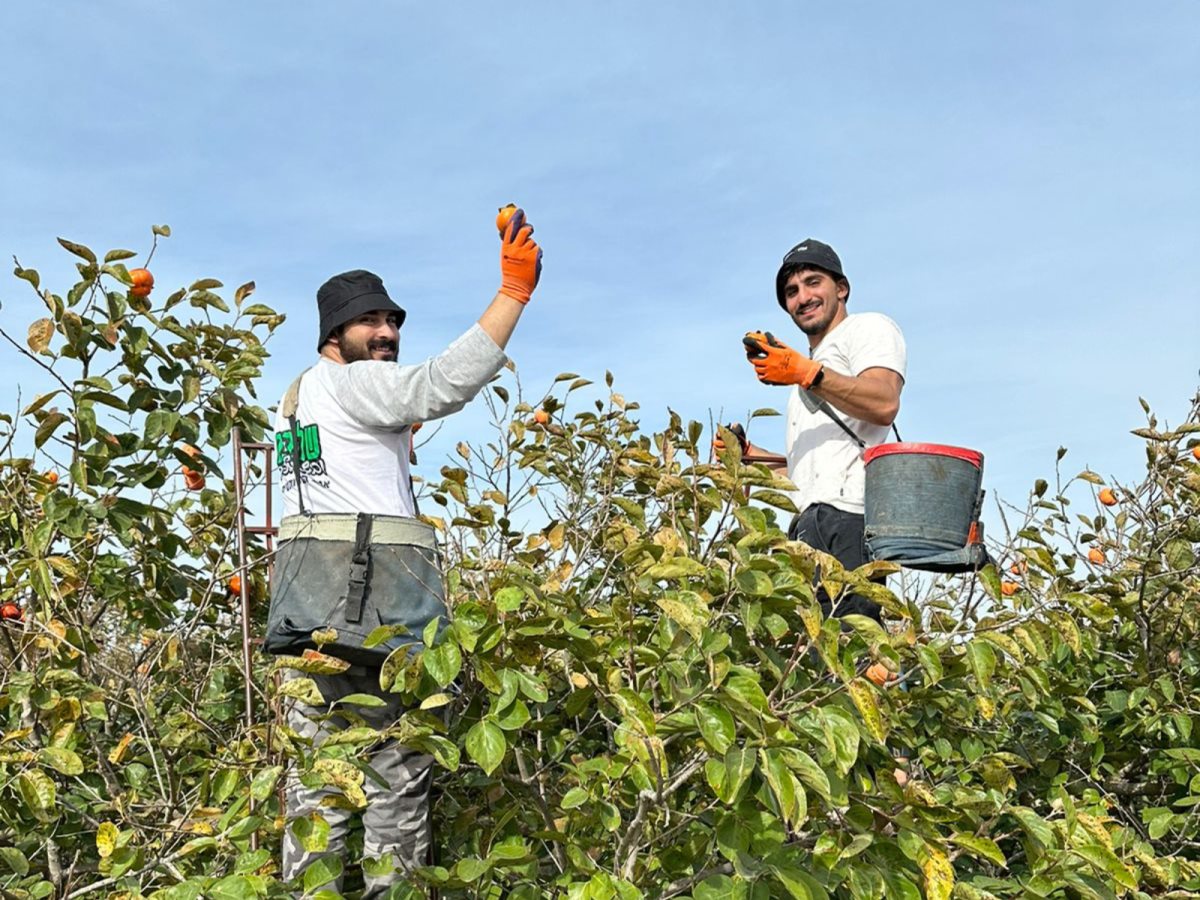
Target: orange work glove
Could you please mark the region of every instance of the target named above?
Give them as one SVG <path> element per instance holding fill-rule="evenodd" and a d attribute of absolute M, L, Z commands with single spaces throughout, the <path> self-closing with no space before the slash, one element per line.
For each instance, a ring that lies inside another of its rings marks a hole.
<path fill-rule="evenodd" d="M 539 280 L 542 267 L 542 250 L 532 238 L 533 226 L 526 224 L 524 211 L 518 208 L 512 216 L 502 237 L 500 264 L 502 280 L 499 292 L 524 304 L 528 302 Z"/>
<path fill-rule="evenodd" d="M 743 339 L 747 357 L 754 367 L 758 378 L 763 383 L 773 385 L 785 385 L 796 384 L 806 389 L 810 388 L 817 379 L 824 365 L 807 357 L 779 341 L 769 332 L 747 332 Z"/>
<path fill-rule="evenodd" d="M 736 423 L 725 426 L 737 437 L 742 455 L 745 456 L 749 446 L 743 427 L 739 424 Z M 725 448 L 725 444 L 718 429 L 712 441 L 712 449 L 714 456 L 718 456 Z"/>

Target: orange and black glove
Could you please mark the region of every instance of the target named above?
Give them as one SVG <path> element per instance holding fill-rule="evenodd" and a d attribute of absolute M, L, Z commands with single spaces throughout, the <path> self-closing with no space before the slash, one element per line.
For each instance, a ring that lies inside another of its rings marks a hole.
<path fill-rule="evenodd" d="M 532 293 L 539 281 L 542 267 L 542 250 L 532 238 L 533 226 L 526 224 L 524 211 L 518 208 L 512 216 L 502 236 L 500 263 L 502 280 L 499 292 L 524 304 L 528 303 Z"/>
<path fill-rule="evenodd" d="M 747 357 L 755 369 L 758 379 L 765 384 L 776 385 L 787 385 L 796 384 L 806 389 L 810 388 L 818 379 L 823 369 L 823 364 L 809 358 L 779 341 L 769 332 L 747 332 L 743 339 Z"/>
<path fill-rule="evenodd" d="M 749 443 L 744 430 L 740 424 L 735 423 L 726 426 L 734 435 L 738 440 L 742 456 L 744 457 L 749 448 Z M 719 457 L 719 455 L 725 448 L 725 444 L 718 429 L 713 439 L 712 444 L 712 451 L 714 456 Z"/>

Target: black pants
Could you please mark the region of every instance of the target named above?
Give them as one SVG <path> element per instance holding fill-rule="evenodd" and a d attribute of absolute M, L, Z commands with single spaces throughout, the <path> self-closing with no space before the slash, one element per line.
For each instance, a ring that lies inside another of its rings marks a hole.
<path fill-rule="evenodd" d="M 868 561 L 864 532 L 864 517 L 860 514 L 849 513 L 827 504 L 819 503 L 808 506 L 792 520 L 788 532 L 789 539 L 801 541 L 833 556 L 848 570 L 857 568 Z M 860 595 L 849 595 L 841 598 L 834 613 L 836 617 L 852 614 L 861 614 L 882 623 L 880 605 Z M 824 589 L 818 586 L 818 597 L 823 615 L 829 617 L 833 604 Z"/>

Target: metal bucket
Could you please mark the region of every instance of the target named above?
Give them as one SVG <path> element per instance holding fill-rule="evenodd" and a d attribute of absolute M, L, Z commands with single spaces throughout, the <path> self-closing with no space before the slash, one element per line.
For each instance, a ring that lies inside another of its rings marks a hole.
<path fill-rule="evenodd" d="M 986 563 L 979 520 L 982 497 L 983 453 L 960 447 L 924 443 L 900 442 L 874 446 L 865 451 L 865 499 L 864 522 L 865 537 L 871 558 L 898 562 L 906 567 L 946 572 L 967 571 Z"/>

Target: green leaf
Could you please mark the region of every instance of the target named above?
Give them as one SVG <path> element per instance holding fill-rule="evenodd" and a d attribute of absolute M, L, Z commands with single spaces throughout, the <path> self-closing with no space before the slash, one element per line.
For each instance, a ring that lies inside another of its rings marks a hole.
<path fill-rule="evenodd" d="M 981 688 L 985 691 L 989 691 L 991 686 L 991 678 L 995 670 L 996 664 L 995 654 L 990 644 L 974 638 L 967 644 L 967 660 Z"/>
<path fill-rule="evenodd" d="M 63 248 L 93 264 L 97 264 L 97 258 L 94 252 L 86 246 L 58 237 L 58 242 Z"/>
<path fill-rule="evenodd" d="M 422 656 L 425 670 L 434 680 L 439 687 L 444 687 L 453 682 L 460 672 L 462 665 L 462 658 L 460 648 L 450 640 L 425 651 Z"/>
<path fill-rule="evenodd" d="M 740 879 L 736 881 L 727 875 L 720 874 L 710 876 L 694 886 L 692 893 L 694 900 L 743 900 L 748 896 L 746 884 Z"/>
<path fill-rule="evenodd" d="M 735 802 L 742 787 L 753 772 L 756 764 L 756 755 L 754 750 L 734 748 L 726 752 L 724 761 L 725 771 L 725 795 L 722 799 L 731 804 Z"/>
<path fill-rule="evenodd" d="M 658 563 L 646 570 L 646 576 L 656 581 L 665 580 L 678 580 L 693 577 L 699 577 L 707 574 L 707 569 L 701 562 L 685 557 L 675 557 Z"/>
<path fill-rule="evenodd" d="M 484 875 L 491 867 L 491 862 L 474 857 L 464 857 L 456 863 L 453 870 L 456 877 L 467 883 L 472 883 Z"/>
<path fill-rule="evenodd" d="M 1086 860 L 1102 872 L 1111 877 L 1114 882 L 1123 887 L 1135 890 L 1138 886 L 1137 879 L 1132 872 L 1110 849 L 1099 844 L 1089 844 L 1083 846 L 1072 848 L 1074 852 Z"/>
<path fill-rule="evenodd" d="M 503 758 L 507 748 L 507 742 L 503 732 L 498 726 L 486 720 L 480 720 L 468 731 L 465 742 L 465 747 L 469 756 L 489 775 L 498 767 Z"/>
<path fill-rule="evenodd" d="M 497 609 L 502 612 L 513 612 L 519 609 L 524 601 L 526 596 L 524 589 L 516 586 L 508 586 L 497 591 L 494 598 Z"/>
<path fill-rule="evenodd" d="M 788 767 L 781 753 L 774 749 L 760 751 L 760 766 L 775 797 L 780 813 L 785 821 L 794 829 L 798 829 L 807 817 L 807 803 L 803 788 Z"/>
<path fill-rule="evenodd" d="M 734 700 L 743 704 L 760 713 L 766 713 L 768 704 L 767 697 L 758 681 L 749 675 L 736 675 L 729 678 L 725 683 L 723 688 L 725 693 Z"/>
<path fill-rule="evenodd" d="M 14 847 L 0 847 L 0 858 L 11 871 L 21 878 L 25 877 L 29 871 L 29 861 L 23 852 Z"/>
<path fill-rule="evenodd" d="M 247 875 L 229 875 L 217 881 L 206 889 L 205 897 L 214 900 L 256 900 L 257 894 L 253 883 Z M 341 863 L 340 858 L 332 857 L 340 867 Z M 319 861 L 308 870 L 312 871 L 322 861 Z M 307 886 L 308 877 L 306 872 L 305 881 Z"/>
<path fill-rule="evenodd" d="M 381 708 L 387 706 L 387 701 L 380 697 L 372 694 L 358 693 L 353 693 L 338 699 L 334 704 L 359 706 L 366 708 Z"/>
<path fill-rule="evenodd" d="M 788 495 L 779 491 L 764 489 L 759 489 L 752 493 L 750 499 L 791 513 L 799 512 L 794 502 Z"/>
<path fill-rule="evenodd" d="M 291 830 L 306 853 L 317 853 L 324 852 L 328 846 L 330 830 L 329 822 L 318 812 L 313 812 L 306 816 L 295 820 L 291 825 Z"/>
<path fill-rule="evenodd" d="M 1051 848 L 1055 846 L 1054 835 L 1052 827 L 1032 810 L 1025 807 L 1013 807 L 1010 811 L 1026 832 L 1033 840 L 1044 848 Z"/>
<path fill-rule="evenodd" d="M 718 754 L 724 754 L 734 742 L 736 731 L 733 716 L 724 708 L 716 704 L 707 702 L 697 705 L 695 712 L 696 722 L 701 735 L 712 751 Z"/>
<path fill-rule="evenodd" d="M 631 689 L 624 688 L 613 695 L 611 699 L 619 711 L 624 721 L 640 734 L 653 736 L 656 732 L 656 721 L 653 711 L 645 700 Z"/>
<path fill-rule="evenodd" d="M 828 741 L 833 752 L 836 771 L 842 776 L 846 775 L 857 760 L 860 737 L 857 725 L 849 712 L 838 707 L 831 707 L 823 710 L 822 724 Z"/>
<path fill-rule="evenodd" d="M 255 801 L 264 802 L 272 795 L 278 780 L 283 771 L 283 766 L 275 765 L 261 771 L 254 776 L 250 788 L 250 795 Z"/>
<path fill-rule="evenodd" d="M 43 772 L 39 770 L 29 770 L 20 773 L 17 777 L 18 790 L 23 801 L 27 807 L 39 821 L 49 821 L 55 806 L 57 794 L 54 782 Z"/>
<path fill-rule="evenodd" d="M 41 422 L 35 432 L 34 443 L 36 448 L 40 448 L 49 440 L 60 425 L 67 421 L 67 416 L 57 411 L 50 411 Z"/>
<path fill-rule="evenodd" d="M 303 884 L 306 893 L 310 893 L 335 881 L 341 874 L 343 870 L 343 862 L 341 856 L 333 853 L 319 858 L 310 864 L 304 873 Z"/>
<path fill-rule="evenodd" d="M 73 776 L 82 774 L 84 770 L 84 764 L 80 757 L 73 751 L 59 747 L 45 747 L 40 750 L 38 755 L 40 761 L 64 775 Z"/>
<path fill-rule="evenodd" d="M 950 837 L 950 841 L 968 851 L 975 857 L 993 862 L 997 865 L 1003 867 L 1007 867 L 1007 859 L 997 844 L 993 841 L 987 838 L 964 832 L 955 832 Z"/>
<path fill-rule="evenodd" d="M 763 572 L 753 569 L 742 569 L 737 573 L 735 580 L 740 590 L 747 595 L 761 597 L 769 597 L 774 591 L 774 587 L 769 577 Z"/>
<path fill-rule="evenodd" d="M 574 787 L 567 791 L 560 802 L 561 808 L 565 810 L 575 809 L 588 801 L 589 795 L 587 791 L 581 787 Z"/>
<path fill-rule="evenodd" d="M 797 773 L 802 782 L 822 798 L 827 805 L 832 805 L 831 787 L 828 775 L 824 770 L 807 752 L 794 748 L 783 748 L 781 752 L 785 761 L 791 769 Z"/>
<path fill-rule="evenodd" d="M 369 649 L 377 646 L 394 637 L 402 635 L 409 634 L 409 630 L 406 626 L 397 624 L 391 625 L 381 625 L 374 628 L 363 641 L 363 647 Z"/>

